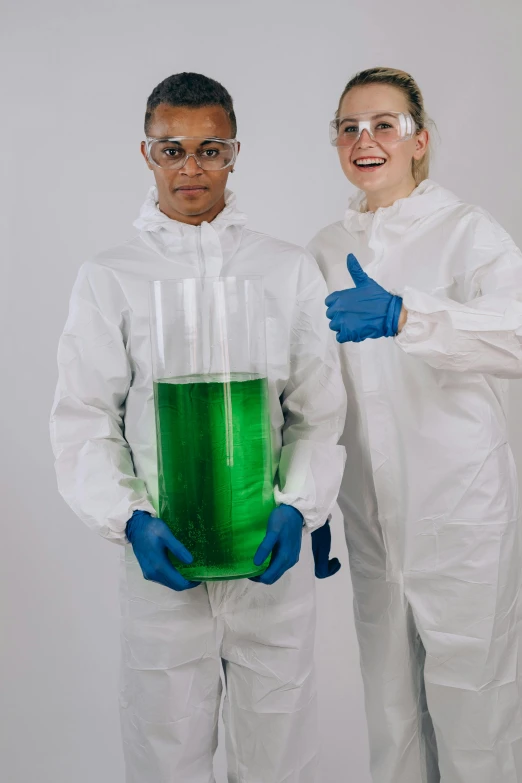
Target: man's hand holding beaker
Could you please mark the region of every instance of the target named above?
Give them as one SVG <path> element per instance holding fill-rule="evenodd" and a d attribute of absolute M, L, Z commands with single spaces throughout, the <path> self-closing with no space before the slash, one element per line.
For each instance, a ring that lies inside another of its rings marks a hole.
<path fill-rule="evenodd" d="M 176 538 L 163 520 L 153 517 L 149 512 L 136 510 L 127 524 L 126 531 L 127 538 L 131 544 L 145 579 L 156 582 L 176 591 L 183 591 L 197 586 L 201 583 L 186 580 L 174 567 L 168 557 L 168 551 L 183 563 L 190 564 L 193 559 L 191 554 Z"/>
<path fill-rule="evenodd" d="M 294 507 L 283 504 L 272 511 L 268 521 L 266 534 L 254 557 L 254 565 L 259 566 L 272 554 L 270 564 L 265 572 L 261 576 L 251 579 L 262 584 L 272 585 L 282 577 L 285 572 L 291 568 L 298 562 L 302 543 L 303 519 L 302 514 Z"/>

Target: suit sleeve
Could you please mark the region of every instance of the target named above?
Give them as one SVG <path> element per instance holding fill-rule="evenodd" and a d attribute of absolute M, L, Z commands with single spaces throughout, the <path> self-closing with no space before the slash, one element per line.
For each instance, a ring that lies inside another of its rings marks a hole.
<path fill-rule="evenodd" d="M 278 472 L 279 482 L 275 492 L 277 502 L 294 506 L 302 513 L 307 527 L 313 529 L 324 524 L 335 505 L 344 469 L 345 448 L 337 444 L 345 425 L 346 395 L 342 379 L 336 344 L 326 318 L 324 300 L 327 295 L 326 285 L 315 262 L 307 254 L 304 258 L 299 291 L 293 316 L 290 351 L 291 374 L 281 399 L 284 418 L 283 443 Z"/>
<path fill-rule="evenodd" d="M 402 350 L 438 369 L 489 374 L 502 378 L 522 378 L 522 255 L 511 239 L 495 221 L 485 213 L 480 213 L 474 233 L 474 245 L 470 250 L 470 264 L 475 270 L 470 278 L 470 300 L 462 303 L 409 288 L 404 290 L 403 300 L 409 314 L 404 328 L 395 340 Z"/>
<path fill-rule="evenodd" d="M 143 481 L 136 477 L 130 448 L 124 436 L 124 409 L 132 375 L 124 341 L 123 324 L 102 310 L 89 277 L 89 264 L 81 269 L 72 294 L 68 319 L 59 343 L 58 356 L 58 382 L 51 417 L 50 427 L 59 491 L 74 512 L 90 527 L 96 530 L 105 538 L 120 543 L 126 543 L 125 526 L 136 508 L 155 514 Z"/>

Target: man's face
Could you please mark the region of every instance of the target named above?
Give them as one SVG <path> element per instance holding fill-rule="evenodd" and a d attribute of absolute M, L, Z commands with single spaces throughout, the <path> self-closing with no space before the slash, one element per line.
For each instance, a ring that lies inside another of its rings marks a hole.
<path fill-rule="evenodd" d="M 189 158 L 182 169 L 166 169 L 152 165 L 147 161 L 145 141 L 141 143 L 141 151 L 154 175 L 158 191 L 159 207 L 162 212 L 172 219 L 189 224 L 196 225 L 213 220 L 225 206 L 225 190 L 231 167 L 215 171 L 202 169 L 193 157 Z M 149 137 L 159 138 L 185 136 L 200 139 L 212 137 L 228 139 L 232 134 L 229 116 L 221 106 L 215 105 L 198 108 L 177 107 L 161 104 L 155 110 L 147 132 Z M 199 146 L 199 141 L 187 140 L 184 145 L 188 153 L 195 152 Z"/>

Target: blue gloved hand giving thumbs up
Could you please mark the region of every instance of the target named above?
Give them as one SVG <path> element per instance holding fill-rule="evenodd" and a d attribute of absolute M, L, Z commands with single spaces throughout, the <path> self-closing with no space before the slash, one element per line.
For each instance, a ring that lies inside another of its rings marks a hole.
<path fill-rule="evenodd" d="M 342 343 L 347 342 L 360 342 L 366 339 L 395 336 L 398 332 L 402 306 L 402 298 L 389 293 L 366 274 L 353 254 L 347 256 L 347 266 L 356 287 L 329 294 L 325 302 L 328 308 L 326 314 L 330 321 L 330 328 L 337 333 L 337 340 Z"/>

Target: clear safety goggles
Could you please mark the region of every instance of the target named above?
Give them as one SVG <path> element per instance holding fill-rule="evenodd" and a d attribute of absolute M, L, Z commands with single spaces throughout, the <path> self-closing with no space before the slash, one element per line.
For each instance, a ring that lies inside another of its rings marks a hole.
<path fill-rule="evenodd" d="M 349 148 L 355 144 L 365 129 L 373 140 L 379 143 L 392 143 L 406 141 L 412 138 L 416 132 L 416 126 L 412 116 L 408 113 L 400 113 L 384 111 L 355 114 L 340 118 L 334 118 L 330 124 L 330 138 L 331 144 L 338 147 Z"/>
<path fill-rule="evenodd" d="M 148 161 L 153 165 L 166 169 L 176 170 L 184 167 L 190 157 L 194 158 L 198 166 L 204 170 L 212 171 L 221 170 L 233 165 L 236 159 L 238 151 L 238 142 L 234 139 L 229 139 L 179 136 L 159 138 L 146 137 L 146 153 Z"/>

